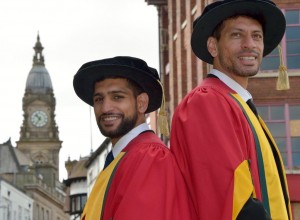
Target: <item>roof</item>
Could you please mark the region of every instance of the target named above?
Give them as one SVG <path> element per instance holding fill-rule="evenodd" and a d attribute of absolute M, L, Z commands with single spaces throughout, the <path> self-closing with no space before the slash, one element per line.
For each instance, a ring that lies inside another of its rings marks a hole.
<path fill-rule="evenodd" d="M 76 180 L 86 179 L 87 177 L 87 169 L 85 166 L 85 164 L 89 158 L 90 157 L 83 157 L 78 161 L 76 160 L 72 161 L 68 160 L 65 164 L 68 171 L 68 179 L 66 180 L 64 180 L 64 182 L 67 186 L 71 184 L 70 183 Z"/>
<path fill-rule="evenodd" d="M 43 48 L 40 39 L 39 34 L 37 37 L 37 41 L 34 48 L 35 52 L 35 54 L 33 58 L 33 65 L 28 75 L 26 83 L 26 91 L 29 91 L 35 93 L 45 93 L 50 90 L 51 92 L 53 89 L 51 79 L 49 74 L 46 68 L 45 67 L 44 61 L 44 57 L 42 53 Z"/>
<path fill-rule="evenodd" d="M 2 144 L 0 144 L 0 173 L 8 173 L 19 172 L 20 168 L 20 165 L 17 157 L 15 153 L 14 148 L 11 143 L 11 142 L 10 138 L 8 141 Z"/>
<path fill-rule="evenodd" d="M 31 166 L 33 162 L 22 152 L 19 149 L 15 148 L 14 147 L 14 151 L 20 165 L 23 166 Z"/>

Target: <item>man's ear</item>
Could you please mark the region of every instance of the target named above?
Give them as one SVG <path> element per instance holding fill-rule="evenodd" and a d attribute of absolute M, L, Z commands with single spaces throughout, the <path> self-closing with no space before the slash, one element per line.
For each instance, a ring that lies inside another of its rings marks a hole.
<path fill-rule="evenodd" d="M 217 42 L 216 38 L 214 37 L 209 37 L 207 41 L 207 46 L 208 50 L 212 57 L 216 57 L 218 55 Z"/>
<path fill-rule="evenodd" d="M 148 107 L 149 101 L 149 97 L 147 93 L 142 93 L 138 95 L 137 98 L 137 106 L 138 112 L 144 114 L 146 111 Z"/>

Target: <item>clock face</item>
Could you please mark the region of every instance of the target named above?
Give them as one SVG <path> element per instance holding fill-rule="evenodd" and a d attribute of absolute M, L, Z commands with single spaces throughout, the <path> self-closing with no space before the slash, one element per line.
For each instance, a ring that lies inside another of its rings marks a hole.
<path fill-rule="evenodd" d="M 42 127 L 47 123 L 48 119 L 48 117 L 46 113 L 42 111 L 38 110 L 40 111 L 35 111 L 31 116 L 31 121 L 34 126 L 38 127 Z"/>

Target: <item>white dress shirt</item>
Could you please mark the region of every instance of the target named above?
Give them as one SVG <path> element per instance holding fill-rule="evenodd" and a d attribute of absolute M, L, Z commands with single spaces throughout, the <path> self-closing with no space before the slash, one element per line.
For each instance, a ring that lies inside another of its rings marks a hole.
<path fill-rule="evenodd" d="M 120 138 L 118 142 L 113 146 L 112 151 L 114 158 L 127 146 L 127 144 L 141 133 L 147 130 L 150 130 L 148 124 L 146 123 L 144 123 L 134 128 L 121 138 Z"/>
<path fill-rule="evenodd" d="M 215 69 L 212 69 L 211 74 L 212 74 L 216 76 L 224 83 L 233 90 L 240 95 L 242 99 L 246 102 L 250 99 L 252 99 L 252 95 L 245 89 L 239 84 L 235 81 L 223 73 Z"/>

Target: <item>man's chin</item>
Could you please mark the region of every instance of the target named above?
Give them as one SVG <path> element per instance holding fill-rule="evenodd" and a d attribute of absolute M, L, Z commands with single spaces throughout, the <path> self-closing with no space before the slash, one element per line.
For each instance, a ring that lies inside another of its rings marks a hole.
<path fill-rule="evenodd" d="M 127 133 L 125 133 L 121 131 L 120 130 L 120 129 L 109 130 L 105 129 L 100 129 L 100 131 L 102 134 L 104 136 L 112 139 L 119 138 L 125 135 Z"/>
<path fill-rule="evenodd" d="M 115 131 L 103 130 L 100 129 L 100 130 L 102 134 L 103 135 L 110 138 L 115 138 L 116 136 L 120 136 L 116 134 Z"/>
<path fill-rule="evenodd" d="M 131 118 L 125 118 L 125 119 L 120 122 L 122 123 L 109 124 L 109 126 L 102 124 L 98 124 L 100 131 L 103 135 L 112 139 L 119 138 L 123 136 L 128 133 L 128 132 L 134 128 L 137 120 L 136 117 Z"/>
<path fill-rule="evenodd" d="M 251 69 L 247 70 L 241 71 L 240 70 L 239 75 L 245 77 L 250 77 L 255 76 L 258 72 L 260 70 L 256 69 Z"/>

